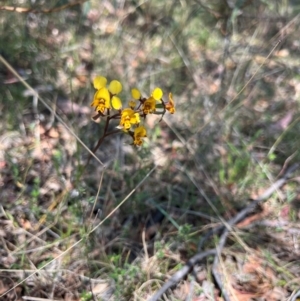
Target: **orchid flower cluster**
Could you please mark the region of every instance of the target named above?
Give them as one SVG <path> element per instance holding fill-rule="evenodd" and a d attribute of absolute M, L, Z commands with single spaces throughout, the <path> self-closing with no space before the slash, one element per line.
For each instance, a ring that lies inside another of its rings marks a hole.
<path fill-rule="evenodd" d="M 106 124 L 103 136 L 100 139 L 96 148 L 98 148 L 104 138 L 121 130 L 132 137 L 133 141 L 132 145 L 139 146 L 143 145 L 143 138 L 147 137 L 147 132 L 145 127 L 140 120 L 145 120 L 148 114 L 155 114 L 163 116 L 167 111 L 174 115 L 175 109 L 172 93 L 169 93 L 169 97 L 167 103 L 163 99 L 163 92 L 160 88 L 156 87 L 148 97 L 143 97 L 141 93 L 136 87 L 131 90 L 132 99 L 128 102 L 128 106 L 123 108 L 122 102 L 118 95 L 122 90 L 122 84 L 116 80 L 112 80 L 107 87 L 107 79 L 102 76 L 96 76 L 93 82 L 96 92 L 91 106 L 94 107 L 97 115 L 92 118 L 96 119 L 100 117 L 106 117 Z M 108 132 L 107 133 L 109 121 L 113 119 L 119 120 L 119 124 L 117 127 L 118 131 Z"/>

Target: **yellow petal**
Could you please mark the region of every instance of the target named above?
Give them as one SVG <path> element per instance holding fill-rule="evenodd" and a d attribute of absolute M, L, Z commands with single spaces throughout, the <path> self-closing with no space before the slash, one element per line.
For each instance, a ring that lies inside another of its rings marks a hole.
<path fill-rule="evenodd" d="M 140 92 L 137 88 L 133 88 L 131 91 L 131 94 L 134 99 L 139 100 L 141 97 L 141 93 Z"/>
<path fill-rule="evenodd" d="M 145 127 L 141 126 L 137 127 L 134 131 L 134 137 L 135 139 L 138 138 L 146 137 L 147 135 L 147 133 Z"/>
<path fill-rule="evenodd" d="M 170 91 L 169 96 L 169 101 L 174 107 L 174 103 L 172 94 Z"/>
<path fill-rule="evenodd" d="M 131 127 L 131 125 L 130 120 L 126 120 L 128 119 L 122 120 L 121 118 L 120 126 L 125 130 L 129 130 Z"/>
<path fill-rule="evenodd" d="M 139 146 L 143 144 L 143 142 L 142 138 L 146 137 L 147 135 L 146 129 L 142 126 L 138 126 L 140 127 L 135 128 L 133 136 L 133 144 Z"/>
<path fill-rule="evenodd" d="M 165 106 L 166 110 L 167 110 L 172 114 L 174 114 L 176 110 L 175 109 L 174 101 L 173 100 L 172 93 L 169 93 L 169 102 L 165 104 Z"/>
<path fill-rule="evenodd" d="M 157 101 L 161 99 L 163 95 L 163 93 L 161 89 L 157 87 L 157 88 L 154 89 L 152 93 L 152 97 L 156 100 L 157 100 Z"/>
<path fill-rule="evenodd" d="M 140 123 L 140 117 L 139 113 L 135 113 L 131 116 L 130 117 L 130 123 L 132 124 L 136 124 Z"/>
<path fill-rule="evenodd" d="M 122 90 L 122 85 L 119 81 L 115 80 L 114 80 L 110 82 L 109 89 L 110 92 L 115 95 L 120 93 Z"/>
<path fill-rule="evenodd" d="M 93 101 L 91 104 L 91 106 L 96 108 L 98 106 L 99 102 L 99 101 L 96 97 L 98 91 L 97 91 L 94 96 Z"/>
<path fill-rule="evenodd" d="M 109 92 L 107 88 L 104 87 L 102 88 L 96 92 L 94 99 L 95 100 L 104 100 L 105 102 L 105 106 L 106 108 L 110 108 L 110 96 Z"/>
<path fill-rule="evenodd" d="M 156 101 L 153 96 L 149 97 L 143 104 L 143 108 L 142 106 L 143 113 L 147 115 L 147 114 L 155 112 L 156 108 Z"/>
<path fill-rule="evenodd" d="M 107 80 L 105 77 L 101 76 L 96 76 L 94 80 L 93 81 L 94 88 L 98 90 L 106 86 Z"/>
<path fill-rule="evenodd" d="M 130 116 L 134 114 L 134 111 L 130 108 L 126 108 L 122 110 L 121 115 L 123 117 L 125 117 Z"/>
<path fill-rule="evenodd" d="M 122 103 L 119 97 L 115 96 L 113 96 L 111 100 L 111 103 L 112 107 L 116 110 L 120 110 L 122 107 Z"/>
<path fill-rule="evenodd" d="M 147 136 L 146 134 L 146 130 L 143 126 L 139 127 L 134 130 L 133 143 L 133 144 L 137 146 L 141 146 L 143 143 L 142 137 L 143 138 Z"/>

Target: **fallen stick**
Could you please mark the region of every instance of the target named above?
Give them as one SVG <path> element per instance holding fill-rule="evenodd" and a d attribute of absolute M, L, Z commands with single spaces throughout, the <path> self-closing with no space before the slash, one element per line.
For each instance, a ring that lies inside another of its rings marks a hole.
<path fill-rule="evenodd" d="M 294 171 L 299 168 L 300 164 L 296 163 L 289 168 L 287 170 L 283 176 L 275 182 L 260 196 L 256 199 L 249 205 L 238 213 L 232 218 L 221 226 L 219 226 L 211 231 L 209 231 L 209 235 L 206 235 L 199 249 L 201 250 L 203 245 L 206 239 L 212 235 L 217 232 L 223 231 L 218 244 L 216 248 L 206 251 L 201 251 L 195 255 L 185 264 L 183 268 L 178 271 L 147 301 L 157 301 L 166 291 L 174 286 L 186 276 L 190 272 L 194 265 L 198 263 L 205 258 L 212 255 L 215 255 L 212 271 L 214 277 L 216 282 L 222 293 L 222 295 L 225 301 L 231 301 L 227 293 L 223 287 L 221 276 L 219 272 L 218 273 L 219 255 L 221 254 L 231 230 L 233 226 L 242 220 L 250 213 L 256 208 L 256 206 L 267 199 L 286 182 Z"/>

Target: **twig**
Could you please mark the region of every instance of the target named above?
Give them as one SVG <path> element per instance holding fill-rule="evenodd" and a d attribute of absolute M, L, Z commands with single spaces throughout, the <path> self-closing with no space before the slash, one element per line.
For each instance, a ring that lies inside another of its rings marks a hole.
<path fill-rule="evenodd" d="M 222 295 L 225 301 L 230 301 L 230 299 L 225 289 L 223 284 L 222 277 L 218 270 L 219 258 L 222 252 L 227 240 L 228 236 L 230 232 L 228 228 L 226 228 L 220 239 L 218 246 L 216 247 L 216 251 L 217 253 L 214 259 L 214 261 L 212 269 L 212 273 L 218 286 L 222 293 Z"/>
<path fill-rule="evenodd" d="M 299 296 L 300 298 L 300 290 L 292 297 L 291 301 L 296 301 Z"/>
<path fill-rule="evenodd" d="M 219 255 L 221 254 L 231 230 L 233 226 L 242 220 L 250 213 L 254 210 L 257 205 L 267 199 L 286 182 L 294 171 L 300 167 L 300 163 L 296 163 L 289 168 L 287 170 L 283 177 L 278 180 L 274 183 L 259 197 L 255 200 L 248 206 L 242 210 L 236 215 L 223 225 L 216 228 L 212 231 L 209 231 L 209 235 L 205 235 L 205 240 L 201 240 L 202 243 L 199 247 L 200 251 L 204 242 L 210 236 L 215 233 L 223 230 L 220 240 L 216 248 L 208 251 L 203 251 L 197 254 L 190 259 L 184 266 L 184 267 L 177 272 L 147 301 L 157 301 L 166 291 L 174 286 L 181 280 L 189 273 L 193 266 L 203 259 L 211 255 L 215 255 L 212 271 L 214 277 L 216 282 L 222 293 L 222 295 L 225 301 L 231 301 L 227 293 L 224 289 L 223 283 L 221 275 L 218 270 L 219 259 Z"/>
<path fill-rule="evenodd" d="M 260 196 L 255 200 L 252 201 L 247 207 L 240 211 L 240 212 L 227 222 L 227 226 L 232 226 L 236 224 L 246 217 L 249 214 L 256 208 L 256 206 L 267 199 L 277 190 L 283 185 L 295 170 L 299 168 L 300 164 L 300 163 L 295 163 L 289 168 L 287 170 L 283 176 L 283 177 L 279 179 L 275 182 Z M 221 225 L 213 229 L 206 234 L 200 241 L 198 245 L 198 251 L 201 251 L 203 247 L 205 241 L 211 236 L 221 231 L 225 228 L 225 225 Z"/>
<path fill-rule="evenodd" d="M 183 268 L 182 268 L 178 271 L 160 288 L 148 301 L 155 301 L 159 299 L 166 291 L 175 285 L 187 275 L 193 267 L 196 264 L 200 261 L 207 257 L 211 255 L 215 255 L 216 253 L 216 249 L 212 249 L 204 252 L 199 253 L 194 256 L 185 264 Z"/>
<path fill-rule="evenodd" d="M 219 259 L 219 255 L 222 251 L 225 245 L 232 226 L 236 224 L 242 220 L 250 213 L 251 213 L 258 204 L 267 199 L 278 189 L 282 186 L 294 171 L 298 168 L 300 164 L 296 163 L 289 168 L 286 172 L 284 176 L 271 185 L 271 187 L 267 189 L 264 193 L 248 206 L 237 214 L 236 216 L 231 219 L 222 227 L 224 231 L 221 237 L 218 245 L 216 248 L 217 252 L 217 256 L 215 256 L 214 262 L 212 270 L 213 275 L 218 285 L 222 292 L 223 298 L 227 301 L 231 301 L 227 293 L 224 289 L 221 276 L 218 270 Z"/>

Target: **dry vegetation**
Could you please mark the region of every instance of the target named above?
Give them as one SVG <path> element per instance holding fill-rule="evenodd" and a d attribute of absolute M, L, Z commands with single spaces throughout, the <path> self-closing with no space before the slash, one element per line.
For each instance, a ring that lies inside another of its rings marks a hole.
<path fill-rule="evenodd" d="M 299 164 L 300 160 L 300 120 L 299 101 L 300 97 L 299 56 L 300 5 L 297 0 L 236 0 L 105 1 L 39 0 L 35 1 L 5 0 L 0 2 L 0 172 L 0 300 L 58 300 L 71 301 L 108 300 L 150 300 L 202 300 L 267 301 L 295 300 L 300 294 L 300 226 Z M 85 166 L 90 154 L 83 145 L 92 150 L 103 132 L 104 120 L 92 121 L 94 113 L 90 106 L 93 96 L 92 80 L 97 74 L 123 82 L 122 100 L 130 100 L 130 89 L 136 86 L 147 94 L 156 86 L 173 93 L 177 114 L 165 116 L 161 123 L 158 116 L 147 117 L 148 137 L 142 148 L 134 148 L 126 135 L 116 135 L 107 138 L 90 162 Z M 179 277 L 160 298 L 154 295 L 172 277 Z M 248 208 L 262 196 L 262 200 L 239 220 L 235 219 L 239 213 Z M 199 259 L 207 250 L 212 250 L 209 256 Z M 186 262 L 192 263 L 186 271 L 182 272 Z M 270 186 L 272 191 L 264 197 Z"/>

